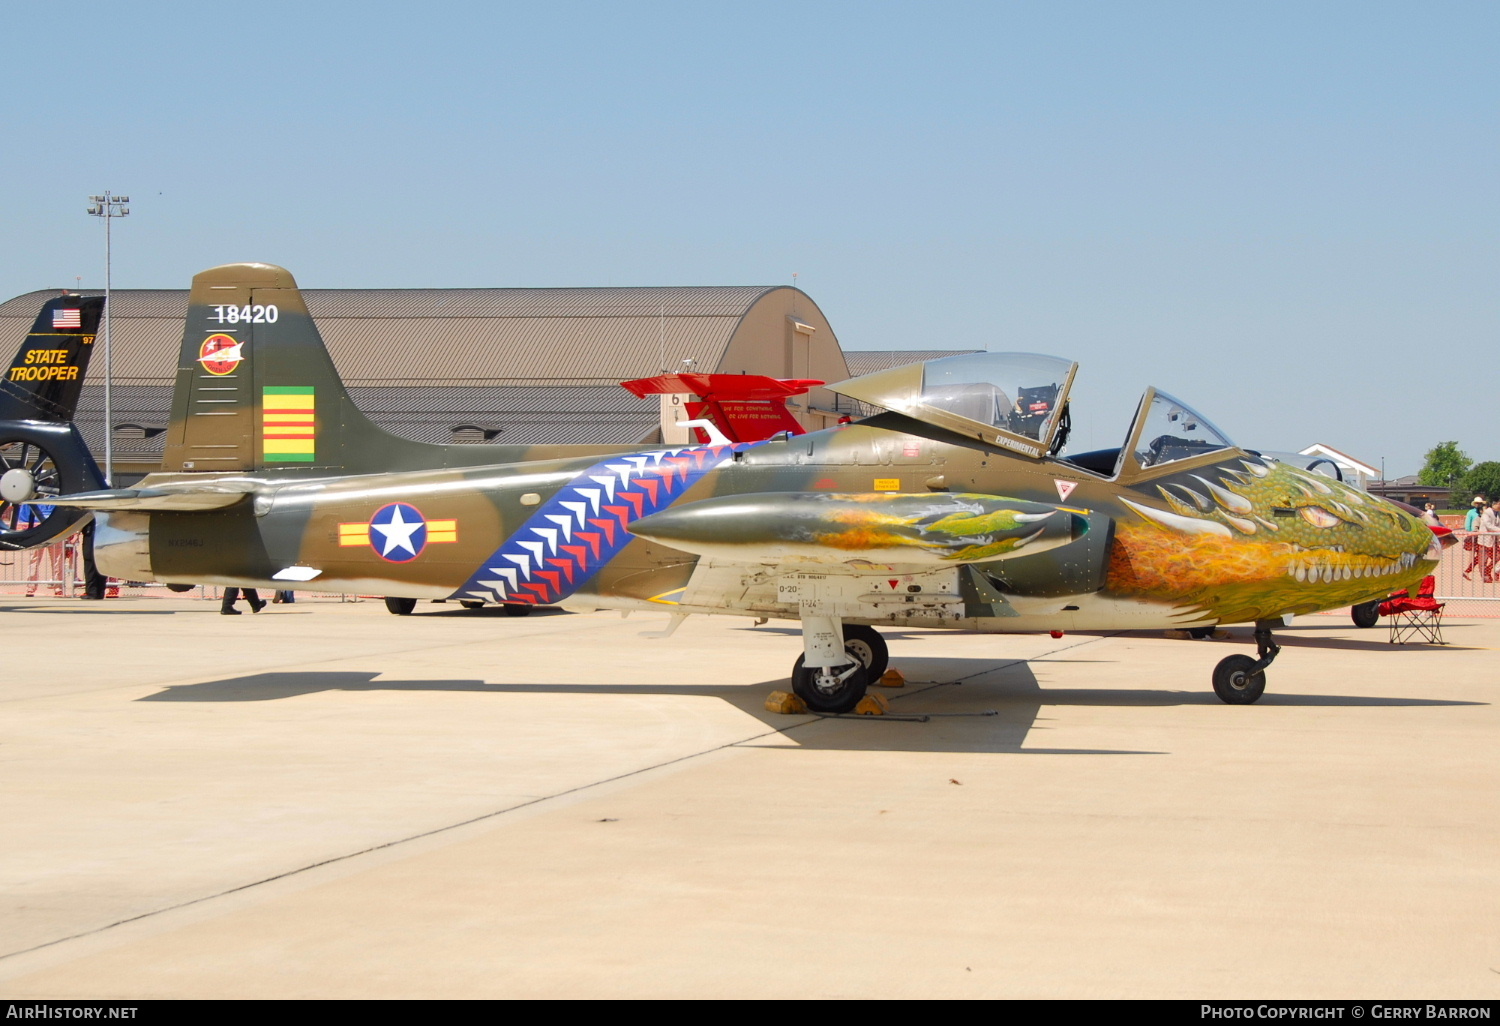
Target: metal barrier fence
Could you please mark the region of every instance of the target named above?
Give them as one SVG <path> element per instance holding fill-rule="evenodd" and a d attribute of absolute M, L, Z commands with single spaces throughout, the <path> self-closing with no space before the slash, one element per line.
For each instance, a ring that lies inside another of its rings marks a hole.
<path fill-rule="evenodd" d="M 1454 532 L 1460 541 L 1446 550 L 1436 573 L 1436 598 L 1446 603 L 1445 615 L 1452 616 L 1500 617 L 1500 534 L 1484 534 L 1459 530 Z"/>

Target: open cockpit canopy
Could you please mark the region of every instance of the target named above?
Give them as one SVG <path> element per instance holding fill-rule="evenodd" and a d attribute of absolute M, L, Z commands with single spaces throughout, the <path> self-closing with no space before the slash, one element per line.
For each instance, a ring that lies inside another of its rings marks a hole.
<path fill-rule="evenodd" d="M 983 353 L 959 355 L 882 371 L 830 386 L 834 392 L 1036 458 L 1047 453 L 1059 428 L 1065 404 L 1078 364 L 1046 355 L 1019 353 Z"/>
<path fill-rule="evenodd" d="M 1134 433 L 1134 456 L 1137 464 L 1143 469 L 1190 458 L 1210 452 L 1233 447 L 1234 443 L 1207 419 L 1180 401 L 1164 392 L 1152 389 L 1146 398 L 1138 418 L 1138 429 Z"/>
<path fill-rule="evenodd" d="M 1063 461 L 1104 477 L 1115 477 L 1125 482 L 1158 475 L 1163 467 L 1234 448 L 1234 443 L 1209 420 L 1180 400 L 1155 388 L 1150 388 L 1145 392 L 1123 447 L 1066 455 Z"/>

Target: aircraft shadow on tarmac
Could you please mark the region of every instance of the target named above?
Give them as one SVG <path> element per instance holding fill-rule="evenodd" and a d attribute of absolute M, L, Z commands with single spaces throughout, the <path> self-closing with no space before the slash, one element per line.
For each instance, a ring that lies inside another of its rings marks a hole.
<path fill-rule="evenodd" d="M 178 611 L 169 609 L 123 609 L 117 606 L 106 605 L 105 601 L 95 602 L 91 601 L 73 605 L 59 605 L 45 606 L 26 604 L 13 606 L 0 604 L 0 613 L 55 615 L 98 615 L 107 614 L 113 616 L 130 615 L 167 616 L 174 615 Z"/>
<path fill-rule="evenodd" d="M 733 685 L 496 684 L 478 680 L 384 680 L 379 673 L 358 671 L 264 673 L 166 688 L 137 700 L 145 702 L 267 702 L 330 691 L 474 692 L 484 694 L 543 694 L 588 697 L 656 695 L 718 698 L 796 742 L 796 749 L 828 750 L 983 752 L 1025 754 L 1131 755 L 1168 754 L 1160 751 L 1051 748 L 1025 744 L 1031 732 L 1051 729 L 1043 707 L 1076 706 L 1143 708 L 1193 705 L 1215 707 L 1213 715 L 1254 715 L 1254 709 L 1225 708 L 1210 691 L 1041 688 L 1028 662 L 996 663 L 987 660 L 931 658 L 903 661 L 911 680 L 905 689 L 882 691 L 892 701 L 890 717 L 836 717 L 792 716 L 768 713 L 763 704 L 769 690 L 788 687 L 785 680 Z M 1296 695 L 1268 693 L 1262 703 L 1281 706 L 1416 707 L 1478 705 L 1483 703 L 1439 699 L 1335 695 Z M 762 734 L 738 743 L 792 748 Z M 1078 662 L 1041 658 L 1035 662 Z"/>

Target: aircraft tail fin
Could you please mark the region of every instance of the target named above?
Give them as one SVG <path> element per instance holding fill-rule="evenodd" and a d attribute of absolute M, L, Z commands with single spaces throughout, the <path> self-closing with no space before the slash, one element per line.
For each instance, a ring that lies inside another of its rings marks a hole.
<path fill-rule="evenodd" d="M 211 268 L 194 276 L 176 379 L 171 422 L 163 462 L 163 471 L 214 472 L 272 469 L 359 472 L 382 450 L 414 444 L 392 436 L 371 422 L 353 405 L 290 271 L 263 263 L 240 263 Z"/>
<path fill-rule="evenodd" d="M 104 301 L 102 297 L 83 297 L 66 293 L 44 303 L 34 324 L 0 383 L 0 421 L 20 420 L 67 423 L 73 420 L 101 317 Z"/>
<path fill-rule="evenodd" d="M 85 511 L 57 506 L 49 500 L 60 494 L 102 487 L 102 476 L 73 420 L 104 305 L 102 297 L 83 297 L 66 293 L 47 301 L 0 382 L 0 550 L 11 551 L 32 548 L 59 540 L 83 525 Z"/>

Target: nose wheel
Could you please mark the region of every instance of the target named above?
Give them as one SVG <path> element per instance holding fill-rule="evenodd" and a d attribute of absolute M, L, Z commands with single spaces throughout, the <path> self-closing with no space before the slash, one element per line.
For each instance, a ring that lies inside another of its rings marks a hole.
<path fill-rule="evenodd" d="M 811 667 L 804 665 L 805 656 L 799 656 L 794 665 L 792 676 L 792 689 L 813 712 L 845 713 L 854 709 L 867 690 L 869 679 L 864 665 L 858 662 L 838 667 Z"/>
<path fill-rule="evenodd" d="M 1219 662 L 1212 673 L 1213 690 L 1225 704 L 1251 704 L 1259 700 L 1264 693 L 1266 682 L 1265 671 L 1280 653 L 1280 646 L 1275 643 L 1269 624 L 1257 623 L 1254 636 L 1257 644 L 1258 658 L 1238 654 L 1229 656 Z"/>
<path fill-rule="evenodd" d="M 822 615 L 806 615 L 802 617 L 804 652 L 795 662 L 791 676 L 792 689 L 812 711 L 837 714 L 852 711 L 863 697 L 870 682 L 885 671 L 889 656 L 884 641 L 871 627 L 860 625 L 843 625 L 838 617 Z"/>

